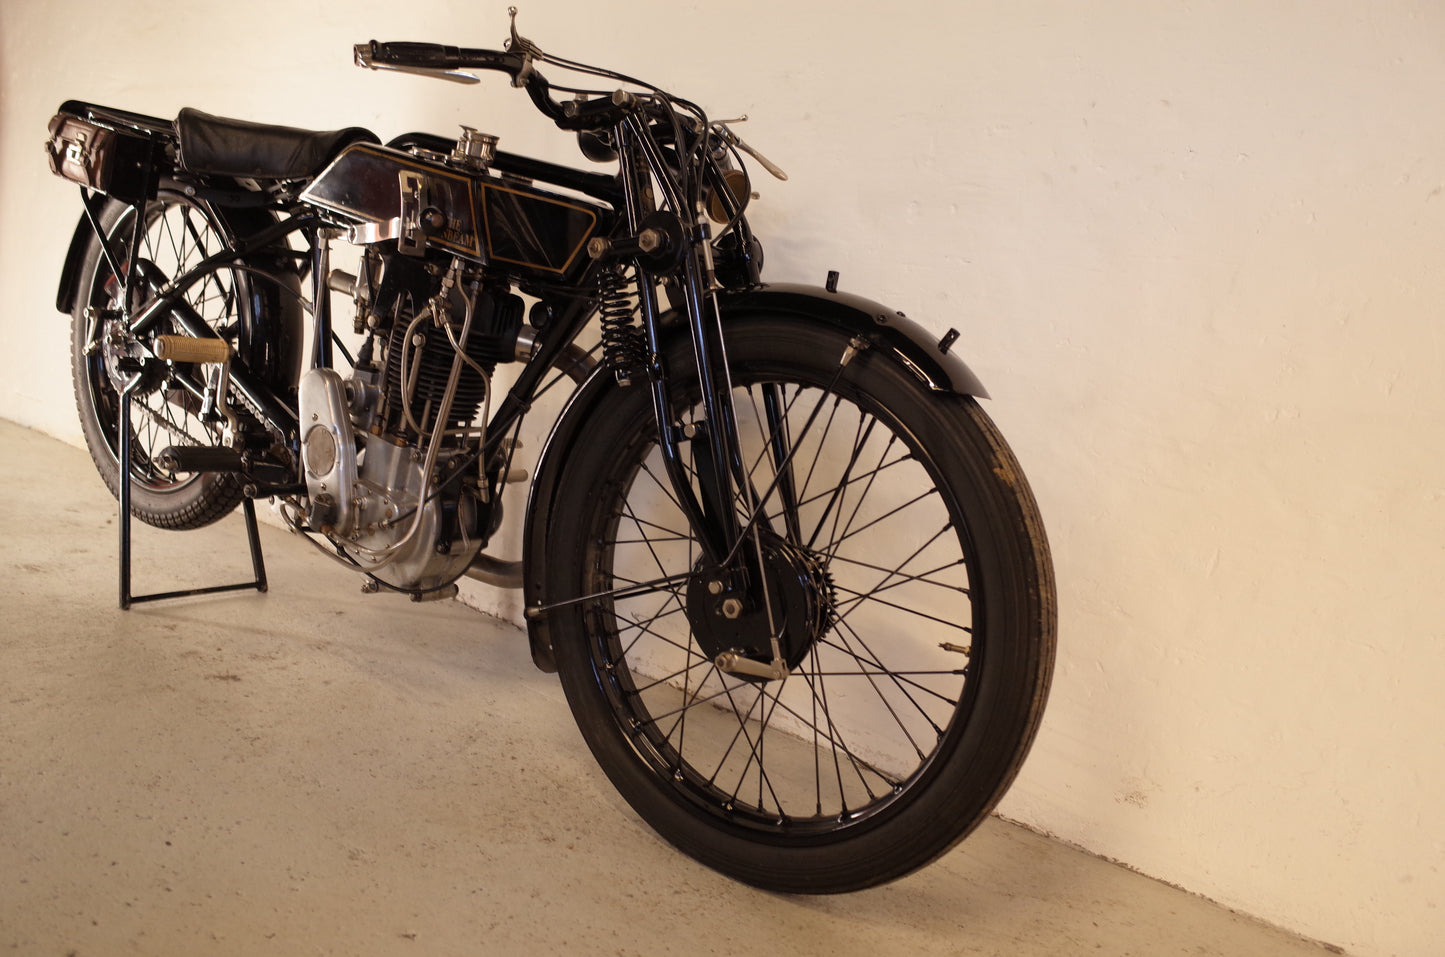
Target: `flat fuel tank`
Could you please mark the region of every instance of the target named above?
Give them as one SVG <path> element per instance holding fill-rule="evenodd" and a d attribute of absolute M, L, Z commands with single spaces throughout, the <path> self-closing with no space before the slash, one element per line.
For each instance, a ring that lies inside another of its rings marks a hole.
<path fill-rule="evenodd" d="M 373 144 L 356 144 L 343 151 L 301 194 L 302 201 L 362 223 L 386 223 L 401 215 L 403 173 L 421 178 L 425 206 L 439 209 L 446 218 L 445 228 L 426 242 L 480 262 L 502 266 L 509 271 L 554 280 L 574 280 L 586 265 L 585 244 L 611 216 L 607 208 L 489 174 L 465 172 L 400 151 Z"/>

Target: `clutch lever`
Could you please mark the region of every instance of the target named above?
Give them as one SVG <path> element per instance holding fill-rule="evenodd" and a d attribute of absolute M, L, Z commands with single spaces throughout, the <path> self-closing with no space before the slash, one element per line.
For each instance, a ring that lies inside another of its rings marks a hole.
<path fill-rule="evenodd" d="M 713 124 L 714 129 L 725 143 L 746 153 L 759 163 L 764 169 L 780 181 L 788 181 L 788 174 L 739 137 L 728 125 L 729 123 L 744 122 L 748 117 L 744 115 L 735 120 L 719 121 Z"/>

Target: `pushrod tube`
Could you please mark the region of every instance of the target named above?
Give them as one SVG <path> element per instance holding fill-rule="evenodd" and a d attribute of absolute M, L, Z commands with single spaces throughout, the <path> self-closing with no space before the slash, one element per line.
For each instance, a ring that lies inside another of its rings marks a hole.
<path fill-rule="evenodd" d="M 330 301 L 330 291 L 327 285 L 327 279 L 330 273 L 329 260 L 331 232 L 324 228 L 313 228 L 306 231 L 312 250 L 312 305 L 313 347 L 310 368 L 331 368 L 333 358 L 331 348 L 332 333 Z"/>

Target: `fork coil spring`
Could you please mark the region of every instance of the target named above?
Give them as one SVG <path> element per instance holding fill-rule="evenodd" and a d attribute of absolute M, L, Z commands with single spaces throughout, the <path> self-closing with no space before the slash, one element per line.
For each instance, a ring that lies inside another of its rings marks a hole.
<path fill-rule="evenodd" d="M 600 319 L 604 361 L 612 368 L 619 384 L 628 385 L 643 372 L 646 366 L 647 350 L 642 328 L 634 322 L 637 306 L 635 299 L 636 278 L 621 272 L 613 271 L 607 273 L 601 281 Z"/>

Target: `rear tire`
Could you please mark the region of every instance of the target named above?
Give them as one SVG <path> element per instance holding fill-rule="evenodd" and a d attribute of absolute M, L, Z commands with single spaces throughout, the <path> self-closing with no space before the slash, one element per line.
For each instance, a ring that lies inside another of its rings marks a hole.
<path fill-rule="evenodd" d="M 200 400 L 180 386 L 178 376 L 189 372 L 151 359 L 134 394 L 131 416 L 131 514 L 156 527 L 181 530 L 202 527 L 228 514 L 243 498 L 240 480 L 232 473 L 178 474 L 161 466 L 155 459 L 168 446 L 213 446 L 221 443 L 221 423 L 199 418 Z M 82 260 L 72 318 L 71 353 L 74 390 L 82 429 L 97 470 L 113 494 L 119 497 L 118 438 L 119 391 L 126 379 L 105 344 L 112 320 L 98 319 L 95 331 L 87 309 L 120 311 L 122 286 L 102 255 L 99 240 L 92 235 Z M 146 206 L 146 226 L 139 257 L 169 281 L 223 248 L 231 240 L 226 226 L 210 208 L 177 192 L 163 191 Z M 250 278 L 221 270 L 194 286 L 184 298 L 221 336 L 233 342 L 251 319 Z M 115 252 L 127 248 L 133 227 L 135 208 L 113 200 L 104 206 L 98 218 Z M 179 332 L 179 327 L 157 330 Z"/>
<path fill-rule="evenodd" d="M 934 393 L 882 350 L 864 350 L 839 371 L 848 336 L 806 323 L 765 317 L 730 322 L 726 337 L 745 462 L 758 497 L 766 497 L 760 560 L 792 672 L 782 681 L 746 679 L 717 668 L 718 650 L 750 627 L 772 628 L 758 607 L 722 624 L 693 537 L 662 471 L 648 389 L 619 387 L 598 401 L 560 478 L 546 541 L 546 603 L 593 597 L 552 611 L 548 617 L 560 678 L 582 734 L 614 786 L 654 829 L 690 856 L 743 882 L 783 892 L 828 893 L 857 890 L 905 875 L 947 851 L 987 817 L 1017 773 L 1039 724 L 1052 668 L 1056 624 L 1052 570 L 1037 507 L 1015 460 L 992 423 L 972 398 Z M 681 350 L 672 357 L 678 410 L 699 405 L 693 364 Z M 775 479 L 780 461 L 792 475 L 792 496 Z"/>

